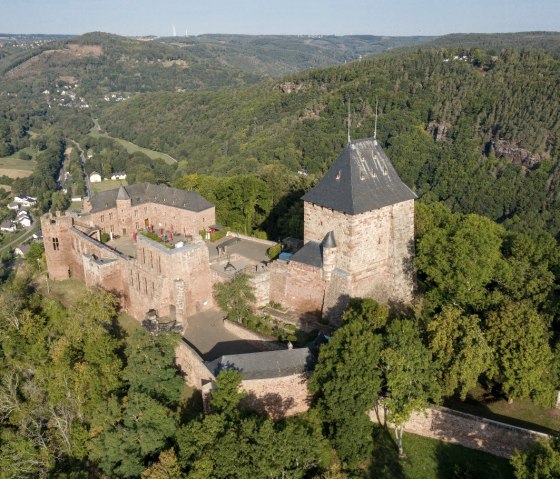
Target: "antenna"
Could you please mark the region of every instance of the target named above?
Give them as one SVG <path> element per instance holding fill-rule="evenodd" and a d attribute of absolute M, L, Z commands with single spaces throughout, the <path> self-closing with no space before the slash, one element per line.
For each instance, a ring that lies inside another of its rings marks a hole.
<path fill-rule="evenodd" d="M 350 103 L 350 98 L 348 101 L 348 114 L 347 125 L 347 129 L 348 143 L 352 142 L 351 141 L 350 133 L 351 123 Z"/>
<path fill-rule="evenodd" d="M 375 114 L 374 133 L 374 144 L 377 144 L 376 136 L 377 130 L 378 109 L 378 99 L 376 96 L 376 105 Z"/>

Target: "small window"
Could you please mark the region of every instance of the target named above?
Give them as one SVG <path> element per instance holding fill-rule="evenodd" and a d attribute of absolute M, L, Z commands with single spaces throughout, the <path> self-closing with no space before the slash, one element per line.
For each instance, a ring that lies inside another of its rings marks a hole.
<path fill-rule="evenodd" d="M 52 238 L 53 249 L 56 251 L 60 250 L 59 249 L 59 239 L 55 237 L 56 238 Z"/>
<path fill-rule="evenodd" d="M 104 223 L 104 215 L 101 215 L 100 219 L 102 223 L 103 221 Z"/>

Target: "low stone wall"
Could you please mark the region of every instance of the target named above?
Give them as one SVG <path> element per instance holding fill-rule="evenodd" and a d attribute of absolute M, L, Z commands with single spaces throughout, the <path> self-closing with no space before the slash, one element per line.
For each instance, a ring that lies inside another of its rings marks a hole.
<path fill-rule="evenodd" d="M 202 359 L 195 350 L 188 345 L 185 341 L 181 340 L 175 351 L 175 364 L 179 367 L 185 378 L 185 381 L 191 386 L 200 389 L 206 384 L 215 380 L 214 376 L 204 364 Z"/>
<path fill-rule="evenodd" d="M 268 240 L 258 238 L 245 235 L 234 232 L 229 232 L 229 230 L 226 234 L 227 237 L 237 237 L 246 240 L 266 245 L 271 246 L 273 246 L 277 244 L 276 242 Z"/>
<path fill-rule="evenodd" d="M 268 415 L 274 419 L 278 419 L 289 416 L 305 412 L 309 409 L 310 401 L 310 396 L 307 387 L 307 375 L 297 374 L 283 377 L 254 380 L 243 380 L 241 383 L 241 389 L 247 392 L 248 396 L 243 399 L 242 403 L 254 410 Z"/>
<path fill-rule="evenodd" d="M 239 325 L 228 320 L 224 320 L 224 328 L 242 340 L 251 341 L 254 345 L 258 347 L 263 351 L 271 351 L 275 350 L 286 349 L 286 345 L 276 341 L 272 341 L 270 338 L 247 329 Z"/>
<path fill-rule="evenodd" d="M 507 424 L 442 407 L 440 408 L 429 408 L 423 413 L 414 413 L 405 426 L 405 431 L 451 443 L 459 444 L 466 447 L 482 450 L 501 457 L 509 458 L 518 450 L 524 450 L 531 446 L 536 440 L 549 437 L 548 435 L 534 431 L 513 426 Z M 384 410 L 380 407 L 377 412 L 373 410 L 370 414 L 372 421 L 384 423 Z"/>

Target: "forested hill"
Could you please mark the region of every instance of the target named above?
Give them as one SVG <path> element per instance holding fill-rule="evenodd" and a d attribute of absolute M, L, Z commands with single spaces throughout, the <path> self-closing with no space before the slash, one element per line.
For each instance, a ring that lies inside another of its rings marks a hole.
<path fill-rule="evenodd" d="M 518 32 L 516 33 L 482 34 L 473 33 L 473 34 L 451 34 L 435 38 L 428 44 L 439 47 L 452 47 L 475 48 L 498 51 L 505 48 L 521 48 L 542 49 L 556 56 L 560 56 L 560 32 Z"/>
<path fill-rule="evenodd" d="M 178 91 L 186 89 L 208 89 L 229 86 L 237 86 L 256 82 L 261 76 L 243 72 L 237 68 L 226 66 L 207 58 L 202 58 L 189 51 L 155 41 L 141 41 L 104 33 L 94 32 L 64 41 L 49 43 L 33 50 L 15 51 L 0 60 L 1 81 L 8 84 L 11 90 L 23 87 L 35 86 L 36 90 L 46 88 L 53 89 L 55 83 L 66 82 L 79 82 L 81 94 L 92 100 L 104 94 L 113 92 L 124 93 L 159 91 Z"/>
<path fill-rule="evenodd" d="M 45 43 L 34 49 L 7 47 L 0 48 L 0 82 L 8 82 L 10 91 L 34 85 L 36 91 L 51 89 L 56 82 L 79 82 L 81 94 L 94 104 L 100 95 L 111 93 L 128 94 L 138 92 L 175 91 L 236 87 L 257 82 L 266 77 L 276 77 L 313 67 L 334 65 L 400 46 L 413 45 L 429 41 L 432 37 L 328 36 L 322 37 L 282 36 L 211 35 L 138 40 L 100 32 L 94 32 L 77 37 Z"/>
<path fill-rule="evenodd" d="M 186 49 L 200 57 L 239 69 L 244 72 L 273 77 L 277 77 L 311 68 L 331 66 L 353 61 L 365 56 L 379 53 L 399 47 L 423 44 L 435 38 L 426 36 L 414 36 L 400 37 L 365 35 L 336 36 L 332 35 L 321 35 L 317 36 L 303 35 L 241 35 L 211 34 L 192 37 L 169 37 L 161 39 L 161 41 Z"/>
<path fill-rule="evenodd" d="M 462 49 L 422 49 L 395 54 L 386 54 L 334 68 L 313 70 L 248 88 L 210 93 L 171 94 L 165 93 L 139 96 L 104 113 L 100 122 L 111 134 L 169 153 L 176 158 L 189 160 L 189 171 L 224 175 L 233 173 L 258 172 L 262 165 L 278 160 L 293 170 L 304 169 L 311 173 L 320 173 L 326 169 L 346 142 L 346 112 L 348 101 L 351 106 L 352 138 L 372 136 L 376 98 L 379 102 L 378 135 L 403 178 L 421 195 L 444 201 L 459 211 L 484 213 L 494 219 L 547 225 L 556 233 L 560 230 L 556 186 L 560 181 L 558 159 L 560 61 L 544 51 L 504 50 L 494 55 L 480 49 Z"/>

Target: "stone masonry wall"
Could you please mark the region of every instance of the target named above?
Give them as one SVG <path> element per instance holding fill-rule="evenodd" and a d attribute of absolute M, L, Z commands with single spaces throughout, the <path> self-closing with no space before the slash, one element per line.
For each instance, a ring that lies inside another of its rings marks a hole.
<path fill-rule="evenodd" d="M 191 386 L 200 389 L 206 384 L 214 381 L 216 379 L 204 364 L 202 358 L 185 342 L 181 340 L 175 351 L 175 362 L 183 374 L 186 382 Z"/>
<path fill-rule="evenodd" d="M 163 204 L 147 203 L 131 206 L 130 200 L 117 201 L 116 207 L 82 216 L 79 221 L 100 227 L 103 232 L 116 234 L 120 236 L 132 235 L 132 232 L 141 229 L 152 226 L 156 232 L 161 228 L 185 235 L 198 235 L 199 231 L 215 223 L 215 207 L 200 212 L 196 212 Z"/>
<path fill-rule="evenodd" d="M 333 231 L 337 245 L 336 252 L 336 266 L 350 273 L 352 277 L 350 295 L 356 297 L 372 297 L 381 302 L 386 302 L 390 299 L 402 301 L 411 301 L 413 287 L 411 263 L 413 255 L 412 245 L 414 234 L 414 200 L 410 200 L 356 215 L 349 215 L 306 202 L 304 204 L 305 242 L 312 240 L 320 243 L 329 231 Z"/>
<path fill-rule="evenodd" d="M 281 304 L 290 309 L 304 313 L 309 312 L 316 313 L 322 310 L 325 285 L 322 269 L 295 262 L 287 262 L 280 260 L 276 260 L 270 267 L 270 281 L 271 285 L 270 296 L 271 301 Z"/>
<path fill-rule="evenodd" d="M 244 404 L 260 413 L 265 413 L 275 419 L 302 413 L 309 409 L 310 401 L 310 396 L 307 387 L 307 377 L 301 374 L 297 374 L 283 377 L 255 380 L 243 380 L 241 383 L 241 389 L 247 392 L 248 396 L 242 400 L 242 404 Z"/>
<path fill-rule="evenodd" d="M 537 439 L 548 438 L 548 435 L 463 413 L 441 407 L 443 408 L 429 408 L 423 413 L 414 413 L 405 426 L 405 431 L 451 443 L 455 443 L 469 448 L 482 450 L 498 456 L 509 458 L 518 450 L 524 450 L 531 446 Z M 378 412 L 372 411 L 370 416 L 373 422 L 384 422 L 384 412 L 381 407 Z"/>

